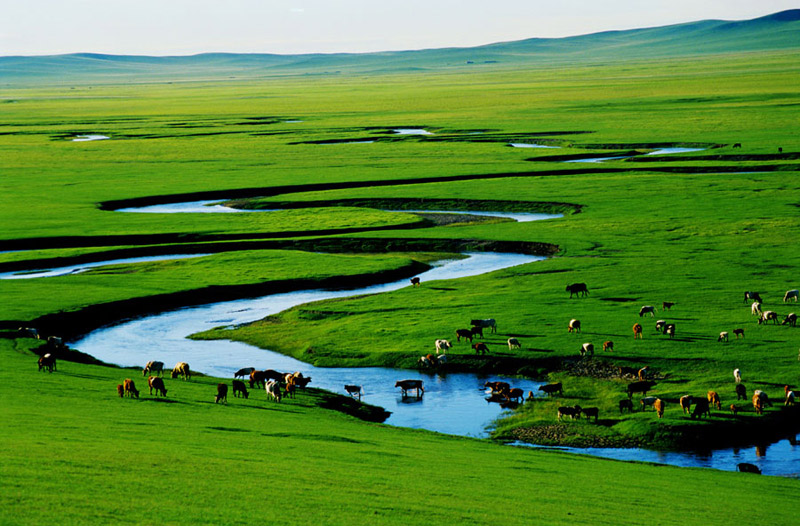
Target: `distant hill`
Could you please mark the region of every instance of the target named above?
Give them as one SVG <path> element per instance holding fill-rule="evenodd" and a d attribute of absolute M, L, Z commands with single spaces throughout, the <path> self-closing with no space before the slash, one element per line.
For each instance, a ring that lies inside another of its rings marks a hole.
<path fill-rule="evenodd" d="M 374 74 L 410 71 L 431 71 L 504 65 L 509 66 L 604 62 L 769 50 L 800 49 L 800 8 L 746 21 L 710 20 L 652 28 L 606 32 L 563 38 L 537 38 L 466 48 L 454 48 L 355 54 L 313 54 L 293 55 L 212 53 L 189 56 L 160 57 L 107 55 L 86 53 L 50 56 L 24 56 L 0 57 L 0 86 L 45 82 L 53 83 L 159 81 L 240 77 L 252 78 L 295 75 Z"/>

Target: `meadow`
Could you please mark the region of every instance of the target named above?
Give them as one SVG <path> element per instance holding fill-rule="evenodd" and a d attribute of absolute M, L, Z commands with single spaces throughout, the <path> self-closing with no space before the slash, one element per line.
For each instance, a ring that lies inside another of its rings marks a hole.
<path fill-rule="evenodd" d="M 726 444 L 788 414 L 778 403 L 758 418 L 744 400 L 739 418 L 718 411 L 702 424 L 684 417 L 674 402 L 681 395 L 717 390 L 726 404 L 734 403 L 732 370 L 740 367 L 748 389 L 761 388 L 779 403 L 784 384 L 798 387 L 800 334 L 795 327 L 757 324 L 741 294 L 756 289 L 781 317 L 799 307 L 781 303 L 784 291 L 796 288 L 798 232 L 798 52 L 791 50 L 555 67 L 551 65 L 375 75 L 311 76 L 141 83 L 86 83 L 13 86 L 2 93 L 0 239 L 0 256 L 0 269 L 26 271 L 74 261 L 97 261 L 111 254 L 216 253 L 202 258 L 94 269 L 75 276 L 0 282 L 3 421 L 1 523 L 64 523 L 151 522 L 153 508 L 162 522 L 245 523 L 260 509 L 304 523 L 483 523 L 501 516 L 508 523 L 640 523 L 642 506 L 657 524 L 728 523 L 731 501 L 748 523 L 790 524 L 796 515 L 797 480 L 599 460 L 366 423 L 342 410 L 350 401 L 314 389 L 278 407 L 256 392 L 250 400 L 213 405 L 214 379 L 168 380 L 169 403 L 143 393 L 140 400 L 118 399 L 114 387 L 127 376 L 143 382 L 139 371 L 61 361 L 52 375 L 35 371 L 38 341 L 14 337 L 17 326 L 37 326 L 46 334 L 80 334 L 110 321 L 101 311 L 123 317 L 234 294 L 247 295 L 341 278 L 349 283 L 375 281 L 383 275 L 411 276 L 429 262 L 469 245 L 543 252 L 553 256 L 544 261 L 461 280 L 296 308 L 247 326 L 195 336 L 241 340 L 323 365 L 383 365 L 407 368 L 473 318 L 497 318 L 499 332 L 484 339 L 492 352 L 479 358 L 464 344 L 455 344 L 448 366 L 460 370 L 523 375 L 565 383 L 563 399 L 529 401 L 496 425 L 495 438 L 574 444 L 632 442 L 652 448 L 686 447 L 686 440 Z M 620 416 L 616 408 L 627 382 L 610 374 L 582 374 L 578 348 L 590 340 L 598 348 L 591 363 L 651 368 L 660 383 L 653 393 L 669 402 L 663 421 L 648 412 Z M 532 223 L 474 220 L 450 224 L 381 210 L 388 202 L 401 209 L 426 200 L 455 210 L 496 209 L 563 212 L 565 217 Z M 281 211 L 239 214 L 138 214 L 113 211 L 127 204 L 183 201 L 211 197 Z M 549 157 L 657 151 L 665 146 L 694 146 L 704 151 L 585 164 L 562 163 Z M 554 427 L 558 404 L 599 406 L 601 425 L 580 421 Z M 678 326 L 674 340 L 654 332 L 655 319 L 638 317 L 641 305 L 677 304 L 659 315 Z M 565 285 L 587 282 L 590 296 L 570 299 Z M 745 340 L 716 342 L 718 333 L 745 327 Z M 396 128 L 426 128 L 433 136 L 399 136 Z M 108 140 L 73 143 L 70 139 L 83 134 L 106 134 Z M 508 147 L 510 142 L 547 144 L 560 150 Z M 583 334 L 567 334 L 569 319 L 582 319 Z M 509 335 L 521 339 L 522 349 L 511 351 L 504 344 Z M 645 338 L 634 341 L 630 326 L 642 322 Z M 605 339 L 616 342 L 613 354 L 598 350 Z M 321 353 L 308 356 L 309 341 Z"/>

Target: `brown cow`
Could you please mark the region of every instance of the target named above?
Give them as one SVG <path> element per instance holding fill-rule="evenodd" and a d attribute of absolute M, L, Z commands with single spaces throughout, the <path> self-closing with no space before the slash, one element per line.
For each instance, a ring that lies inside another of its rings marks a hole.
<path fill-rule="evenodd" d="M 456 332 L 457 340 L 459 343 L 462 337 L 466 340 L 467 340 L 471 343 L 473 339 L 473 334 L 471 330 L 469 329 L 460 329 L 456 330 Z"/>
<path fill-rule="evenodd" d="M 232 380 L 232 386 L 234 397 L 242 396 L 247 400 L 249 396 L 249 393 L 243 381 L 239 380 Z"/>
<path fill-rule="evenodd" d="M 671 310 L 671 307 L 675 305 L 675 302 L 668 302 L 664 301 L 666 302 L 662 302 L 662 311 L 667 310 Z"/>
<path fill-rule="evenodd" d="M 714 406 L 719 410 L 721 410 L 721 401 L 719 395 L 714 391 L 708 391 L 707 396 L 707 397 L 709 404 Z"/>
<path fill-rule="evenodd" d="M 487 382 L 484 384 L 484 388 L 490 388 L 492 393 L 500 393 L 505 390 L 509 390 L 510 386 L 507 382 L 499 381 L 492 382 Z"/>
<path fill-rule="evenodd" d="M 249 382 L 251 390 L 256 386 L 265 387 L 266 378 L 266 371 L 257 370 L 250 372 L 250 377 Z"/>
<path fill-rule="evenodd" d="M 124 395 L 124 389 L 122 384 L 118 384 L 117 387 L 117 392 L 119 397 L 123 397 Z"/>
<path fill-rule="evenodd" d="M 162 378 L 153 376 L 148 377 L 148 383 L 151 396 L 154 388 L 156 391 L 156 396 L 160 395 L 166 397 L 167 393 L 167 389 L 166 389 Z"/>
<path fill-rule="evenodd" d="M 665 406 L 665 402 L 660 399 L 656 399 L 654 403 L 654 408 L 657 413 L 659 420 L 663 417 Z"/>
<path fill-rule="evenodd" d="M 637 323 L 636 322 L 633 326 L 634 339 L 642 339 L 643 337 L 643 329 L 641 324 Z"/>
<path fill-rule="evenodd" d="M 539 386 L 538 390 L 545 392 L 549 396 L 553 396 L 556 392 L 563 397 L 562 381 L 557 383 L 553 383 Z"/>
<path fill-rule="evenodd" d="M 693 404 L 693 397 L 690 395 L 684 395 L 679 399 L 679 403 L 682 409 L 684 414 L 689 414 L 691 409 L 691 405 Z"/>
<path fill-rule="evenodd" d="M 644 381 L 648 378 L 649 368 L 647 366 L 640 368 L 637 372 L 637 377 L 638 377 L 640 381 Z"/>
<path fill-rule="evenodd" d="M 55 368 L 56 370 L 56 361 L 55 356 L 49 353 L 46 353 L 38 359 L 38 370 L 41 371 L 46 368 L 48 372 L 52 373 Z"/>
<path fill-rule="evenodd" d="M 227 405 L 227 398 L 228 388 L 227 384 L 219 383 L 217 386 L 217 394 L 214 400 L 215 404 L 219 402 L 223 402 Z"/>
<path fill-rule="evenodd" d="M 176 378 L 180 375 L 185 381 L 191 378 L 190 369 L 188 363 L 184 362 L 178 362 L 173 369 L 171 375 L 172 378 Z"/>
<path fill-rule="evenodd" d="M 763 408 L 764 404 L 762 399 L 759 394 L 754 394 L 752 398 L 752 401 L 756 414 L 760 415 L 763 414 Z"/>
<path fill-rule="evenodd" d="M 737 416 L 739 409 L 735 404 L 731 404 L 730 406 L 730 410 L 734 416 Z"/>
<path fill-rule="evenodd" d="M 418 277 L 414 277 L 410 279 L 410 280 L 412 287 L 416 287 L 420 286 L 420 278 Z"/>
<path fill-rule="evenodd" d="M 139 398 L 139 391 L 136 389 L 135 384 L 132 379 L 125 379 L 123 383 L 123 387 L 124 393 L 130 397 L 134 397 Z"/>
<path fill-rule="evenodd" d="M 416 390 L 417 397 L 421 397 L 424 392 L 423 381 L 416 379 L 397 381 L 395 387 L 401 387 L 402 396 L 406 397 L 408 391 L 413 389 Z"/>
<path fill-rule="evenodd" d="M 603 351 L 606 352 L 613 352 L 613 341 L 605 341 L 603 344 Z"/>
<path fill-rule="evenodd" d="M 519 388 L 511 388 L 513 389 L 508 389 L 501 392 L 501 394 L 506 400 L 510 402 L 510 401 L 514 400 L 518 402 L 524 399 L 524 391 Z"/>
<path fill-rule="evenodd" d="M 472 345 L 472 348 L 475 350 L 476 354 L 485 354 L 488 352 L 488 348 L 485 343 L 481 342 L 479 342 Z"/>

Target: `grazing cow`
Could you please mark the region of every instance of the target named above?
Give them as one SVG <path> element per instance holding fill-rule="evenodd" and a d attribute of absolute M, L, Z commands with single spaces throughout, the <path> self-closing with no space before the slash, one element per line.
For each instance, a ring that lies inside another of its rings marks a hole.
<path fill-rule="evenodd" d="M 143 376 L 150 374 L 157 374 L 162 377 L 163 371 L 164 363 L 159 361 L 148 361 L 143 371 Z"/>
<path fill-rule="evenodd" d="M 603 351 L 606 352 L 613 352 L 613 341 L 604 341 L 603 346 Z"/>
<path fill-rule="evenodd" d="M 778 324 L 778 315 L 776 312 L 767 310 L 762 312 L 761 316 L 758 321 L 758 325 L 765 324 L 771 320 L 774 324 Z"/>
<path fill-rule="evenodd" d="M 117 387 L 117 392 L 119 397 L 123 397 L 124 395 L 124 389 L 122 384 L 118 384 Z"/>
<path fill-rule="evenodd" d="M 637 376 L 640 381 L 644 381 L 648 378 L 649 374 L 649 367 L 646 366 L 641 368 L 637 371 Z"/>
<path fill-rule="evenodd" d="M 495 319 L 473 319 L 470 323 L 473 327 L 488 328 L 490 329 L 490 332 L 495 333 L 497 332 L 497 325 Z"/>
<path fill-rule="evenodd" d="M 785 400 L 784 405 L 786 406 L 795 404 L 796 396 L 795 392 L 791 390 L 790 389 L 788 385 L 786 385 L 785 388 Z"/>
<path fill-rule="evenodd" d="M 628 399 L 624 399 L 619 401 L 619 409 L 620 413 L 623 413 L 626 409 L 629 413 L 633 411 L 633 407 L 632 400 Z"/>
<path fill-rule="evenodd" d="M 758 394 L 754 394 L 752 398 L 752 403 L 754 407 L 756 414 L 760 415 L 763 414 L 763 409 L 764 403 L 762 399 Z"/>
<path fill-rule="evenodd" d="M 746 400 L 747 398 L 746 392 L 746 388 L 744 384 L 737 384 L 735 387 L 735 391 L 737 395 L 737 400 Z"/>
<path fill-rule="evenodd" d="M 754 390 L 754 396 L 758 396 L 762 401 L 765 406 L 773 407 L 772 406 L 772 405 L 767 394 L 764 392 L 760 390 Z"/>
<path fill-rule="evenodd" d="M 637 377 L 638 372 L 638 368 L 631 367 L 625 366 L 618 366 L 619 374 L 620 377 L 624 377 L 628 376 Z"/>
<path fill-rule="evenodd" d="M 295 392 L 297 388 L 296 384 L 293 382 L 289 382 L 284 385 L 285 392 L 287 397 L 290 398 L 294 398 L 295 396 Z"/>
<path fill-rule="evenodd" d="M 795 328 L 797 320 L 797 316 L 796 313 L 789 313 L 786 317 L 782 323 L 782 325 L 787 325 L 787 324 Z"/>
<path fill-rule="evenodd" d="M 583 343 L 579 351 L 579 352 L 582 358 L 583 357 L 588 353 L 591 357 L 593 357 L 594 351 L 594 347 L 592 343 Z"/>
<path fill-rule="evenodd" d="M 232 388 L 234 397 L 238 397 L 240 395 L 247 399 L 249 398 L 249 393 L 243 381 L 239 380 L 232 380 Z"/>
<path fill-rule="evenodd" d="M 667 321 L 662 319 L 663 320 L 658 320 L 656 323 L 655 328 L 657 332 L 661 332 L 662 334 L 665 332 L 665 328 L 667 324 Z"/>
<path fill-rule="evenodd" d="M 507 340 L 509 350 L 517 349 L 521 348 L 521 345 L 518 339 L 512 337 Z"/>
<path fill-rule="evenodd" d="M 688 414 L 690 412 L 691 406 L 693 403 L 693 397 L 690 395 L 685 395 L 679 398 L 679 402 L 684 414 Z"/>
<path fill-rule="evenodd" d="M 634 339 L 639 339 L 643 338 L 643 333 L 642 335 L 643 330 L 642 326 L 638 323 L 635 323 L 633 326 Z"/>
<path fill-rule="evenodd" d="M 435 367 L 437 363 L 436 357 L 431 354 L 427 354 L 429 355 L 421 356 L 417 362 L 417 366 L 423 368 L 428 368 Z"/>
<path fill-rule="evenodd" d="M 737 416 L 739 411 L 738 405 L 737 407 L 736 404 L 731 404 L 729 407 L 729 409 L 733 415 L 733 416 Z"/>
<path fill-rule="evenodd" d="M 161 377 L 150 376 L 148 379 L 148 384 L 150 391 L 151 396 L 154 388 L 156 391 L 156 396 L 160 395 L 166 397 L 167 395 L 167 390 Z"/>
<path fill-rule="evenodd" d="M 480 354 L 482 355 L 487 353 L 488 352 L 488 348 L 485 343 L 481 342 L 479 342 L 472 345 L 472 348 L 475 350 L 476 354 Z"/>
<path fill-rule="evenodd" d="M 663 302 L 662 305 L 662 311 L 667 310 L 671 310 L 671 309 L 675 304 L 675 302 Z"/>
<path fill-rule="evenodd" d="M 41 339 L 37 329 L 29 327 L 20 327 L 17 332 L 19 337 L 26 337 L 36 339 Z"/>
<path fill-rule="evenodd" d="M 254 367 L 247 367 L 239 369 L 234 375 L 234 378 L 242 378 L 249 377 L 252 372 L 256 370 Z"/>
<path fill-rule="evenodd" d="M 576 319 L 572 319 L 569 323 L 568 328 L 568 332 L 571 333 L 574 331 L 576 334 L 581 332 L 581 323 L 580 321 Z"/>
<path fill-rule="evenodd" d="M 793 299 L 796 303 L 798 300 L 798 296 L 800 296 L 800 290 L 796 289 L 792 289 L 794 290 L 788 290 L 785 294 L 783 299 L 784 303 L 791 299 Z"/>
<path fill-rule="evenodd" d="M 305 390 L 307 386 L 311 381 L 312 377 L 296 376 L 296 374 L 293 382 L 295 386 L 301 389 Z M 441 360 L 440 361 L 441 364 Z"/>
<path fill-rule="evenodd" d="M 265 379 L 267 380 L 271 379 L 280 382 L 284 382 L 286 374 L 270 369 L 266 369 L 268 370 L 263 371 Z M 302 374 L 299 372 L 295 372 L 292 376 L 298 377 L 302 377 Z"/>
<path fill-rule="evenodd" d="M 589 294 L 589 292 L 586 283 L 575 283 L 566 286 L 566 291 L 570 293 L 570 299 L 575 295 L 579 295 L 580 298 Z"/>
<path fill-rule="evenodd" d="M 487 382 L 484 384 L 484 388 L 490 388 L 492 393 L 500 393 L 506 390 L 510 390 L 510 386 L 507 382 L 499 381 L 492 382 Z"/>
<path fill-rule="evenodd" d="M 227 398 L 228 388 L 227 384 L 221 383 L 217 383 L 217 393 L 214 400 L 215 404 L 221 402 L 227 403 Z"/>
<path fill-rule="evenodd" d="M 56 359 L 54 355 L 49 353 L 46 353 L 38 359 L 38 369 L 40 372 L 44 369 L 47 369 L 48 372 L 51 373 L 56 369 Z"/>
<path fill-rule="evenodd" d="M 356 397 L 361 400 L 362 393 L 362 389 L 360 385 L 345 385 L 344 388 L 347 393 L 352 397 Z"/>
<path fill-rule="evenodd" d="M 268 380 L 265 385 L 265 390 L 269 398 L 277 402 L 280 402 L 282 398 L 280 387 L 280 383 L 276 380 Z"/>
<path fill-rule="evenodd" d="M 674 338 L 675 334 L 675 324 L 668 324 L 665 329 L 665 334 L 667 334 L 670 338 L 670 339 Z"/>
<path fill-rule="evenodd" d="M 413 389 L 416 390 L 417 397 L 421 397 L 424 393 L 423 381 L 416 379 L 411 379 L 407 380 L 397 381 L 394 388 L 400 387 L 403 398 L 407 396 L 407 392 Z"/>
<path fill-rule="evenodd" d="M 665 403 L 664 401 L 660 399 L 656 399 L 653 405 L 659 419 L 663 418 L 665 407 Z"/>
<path fill-rule="evenodd" d="M 640 392 L 646 396 L 648 391 L 652 389 L 656 384 L 656 382 L 650 381 L 636 381 L 638 382 L 633 382 L 627 385 L 626 390 L 629 398 L 631 398 L 634 393 Z"/>
<path fill-rule="evenodd" d="M 471 343 L 473 339 L 473 334 L 471 329 L 460 329 L 456 330 L 457 341 L 460 342 L 461 338 L 463 338 Z"/>
<path fill-rule="evenodd" d="M 734 368 L 733 374 L 735 382 L 735 383 L 739 384 L 741 381 L 741 373 L 739 368 L 735 369 Z"/>
<path fill-rule="evenodd" d="M 557 383 L 553 383 L 539 386 L 538 390 L 544 392 L 549 396 L 553 396 L 556 392 L 563 397 L 563 392 L 562 381 Z"/>
<path fill-rule="evenodd" d="M 452 348 L 451 344 L 448 340 L 442 339 L 436 339 L 435 344 L 436 354 L 444 353 L 448 350 Z"/>
<path fill-rule="evenodd" d="M 745 302 L 745 304 L 748 300 L 755 301 L 761 303 L 763 302 L 758 292 L 749 291 L 745 291 L 744 294 L 744 298 L 743 302 Z"/>
<path fill-rule="evenodd" d="M 592 407 L 588 408 L 582 408 L 581 411 L 587 419 L 594 417 L 595 423 L 598 421 L 599 415 L 599 408 L 595 407 Z"/>
<path fill-rule="evenodd" d="M 778 153 L 781 154 L 783 153 L 783 151 L 782 147 L 778 147 Z"/>
<path fill-rule="evenodd" d="M 501 392 L 501 395 L 509 402 L 513 400 L 518 402 L 524 399 L 524 391 L 519 388 L 511 388 L 513 389 L 508 389 Z"/>
<path fill-rule="evenodd" d="M 643 412 L 645 410 L 647 406 L 653 406 L 658 399 L 659 398 L 653 397 L 644 397 L 640 399 L 640 401 L 641 407 Z"/>
<path fill-rule="evenodd" d="M 421 282 L 419 277 L 414 277 L 410 279 L 412 286 L 413 287 L 419 287 Z"/>
<path fill-rule="evenodd" d="M 134 397 L 138 399 L 139 397 L 139 391 L 136 389 L 135 384 L 132 379 L 125 379 L 123 382 L 123 387 L 124 393 L 130 397 Z"/>
<path fill-rule="evenodd" d="M 250 387 L 251 389 L 257 386 L 265 386 L 266 378 L 265 371 L 255 370 L 250 373 L 249 380 Z"/>
<path fill-rule="evenodd" d="M 173 369 L 171 375 L 173 379 L 178 377 L 180 375 L 184 380 L 188 380 L 191 376 L 189 364 L 185 362 L 178 362 Z"/>
<path fill-rule="evenodd" d="M 471 333 L 473 337 L 478 336 L 482 338 L 484 337 L 483 332 L 483 327 L 473 326 L 470 330 Z"/>
<path fill-rule="evenodd" d="M 714 406 L 719 410 L 721 410 L 721 401 L 719 395 L 714 391 L 708 391 L 707 395 L 707 399 L 709 403 L 709 404 Z"/>
<path fill-rule="evenodd" d="M 751 315 L 760 317 L 762 313 L 761 307 L 761 303 L 759 302 L 754 302 L 751 306 Z"/>
<path fill-rule="evenodd" d="M 557 417 L 560 422 L 563 416 L 569 416 L 573 419 L 579 419 L 582 409 L 580 405 L 576 405 L 572 407 L 567 406 L 559 407 L 557 413 Z"/>
<path fill-rule="evenodd" d="M 739 472 L 757 474 L 762 474 L 762 470 L 753 464 L 749 463 L 740 463 L 736 465 Z"/>
<path fill-rule="evenodd" d="M 695 407 L 690 417 L 693 419 L 697 417 L 698 419 L 704 416 L 710 416 L 710 412 L 708 400 L 703 398 L 697 398 L 694 402 Z"/>
<path fill-rule="evenodd" d="M 647 306 L 642 306 L 639 312 L 639 317 L 643 317 L 644 315 L 648 313 L 654 318 L 655 316 L 655 307 L 653 306 L 645 305 Z"/>
<path fill-rule="evenodd" d="M 734 335 L 737 340 L 741 337 L 743 340 L 744 336 L 744 329 L 742 328 L 738 328 L 733 330 Z"/>
<path fill-rule="evenodd" d="M 734 143 L 732 148 L 742 148 L 742 144 L 740 143 Z"/>
<path fill-rule="evenodd" d="M 726 331 L 722 331 L 724 332 L 720 332 L 718 338 L 718 342 L 728 342 L 729 340 L 729 333 Z"/>

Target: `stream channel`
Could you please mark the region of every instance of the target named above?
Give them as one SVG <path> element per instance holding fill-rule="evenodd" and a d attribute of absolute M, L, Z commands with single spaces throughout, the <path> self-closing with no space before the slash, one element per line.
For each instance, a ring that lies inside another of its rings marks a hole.
<path fill-rule="evenodd" d="M 517 387 L 536 393 L 541 382 L 465 373 L 434 373 L 384 368 L 319 368 L 278 353 L 231 341 L 202 341 L 186 339 L 188 335 L 219 326 L 231 326 L 254 321 L 298 305 L 321 300 L 393 291 L 410 285 L 406 279 L 396 282 L 349 290 L 308 290 L 185 308 L 136 319 L 96 330 L 78 341 L 72 342 L 71 346 L 108 363 L 124 366 L 143 366 L 148 360 L 161 360 L 169 367 L 179 361 L 187 361 L 195 371 L 230 379 L 237 369 L 250 366 L 288 372 L 299 371 L 312 378 L 311 386 L 343 394 L 345 384 L 362 385 L 364 403 L 381 406 L 392 412 L 386 424 L 479 438 L 488 437 L 488 428 L 504 411 L 498 404 L 486 402 L 485 381 L 502 379 Z M 732 471 L 740 461 L 758 465 L 764 474 L 792 477 L 800 477 L 800 448 L 786 439 L 773 444 L 699 452 L 662 452 L 636 448 L 539 448 L 593 455 L 611 459 L 643 461 L 686 467 L 704 467 Z M 543 257 L 518 254 L 472 253 L 465 259 L 441 261 L 428 271 L 419 275 L 424 286 L 431 281 L 467 277 L 542 260 Z M 208 202 L 193 202 L 123 210 L 130 212 L 230 212 L 234 210 L 221 206 L 208 206 Z M 398 379 L 418 379 L 424 380 L 425 394 L 420 398 L 403 398 L 393 385 Z M 556 217 L 542 214 L 523 214 L 517 221 L 545 219 Z M 420 350 L 420 354 L 433 351 L 435 338 L 452 339 L 452 334 L 432 335 L 429 349 Z"/>

